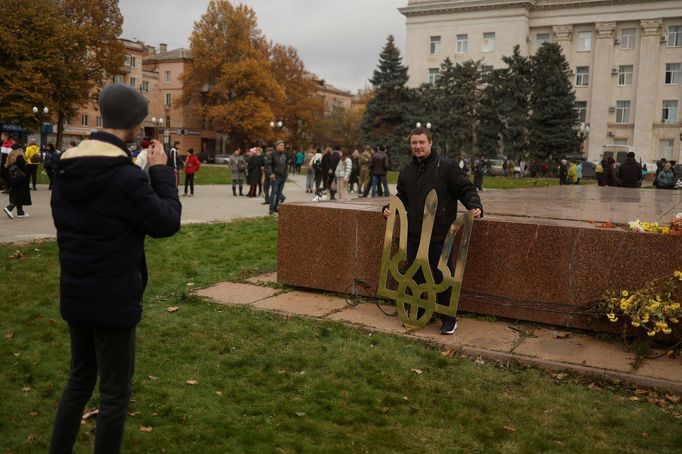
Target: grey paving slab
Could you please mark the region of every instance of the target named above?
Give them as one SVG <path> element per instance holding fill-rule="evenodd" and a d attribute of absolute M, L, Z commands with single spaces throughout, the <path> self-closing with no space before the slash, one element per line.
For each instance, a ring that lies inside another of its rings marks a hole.
<path fill-rule="evenodd" d="M 196 295 L 212 299 L 215 303 L 230 305 L 248 305 L 264 299 L 269 298 L 277 294 L 280 290 L 247 284 L 226 282 L 202 289 L 195 290 Z"/>
<path fill-rule="evenodd" d="M 312 317 L 323 317 L 328 315 L 335 311 L 345 309 L 347 306 L 344 299 L 338 297 L 308 292 L 297 291 L 293 292 L 284 293 L 274 297 L 255 302 L 251 307 L 267 310 L 290 314 L 300 315 Z"/>
<path fill-rule="evenodd" d="M 277 283 L 277 273 L 275 272 L 271 272 L 273 273 L 269 273 L 257 276 L 247 279 L 247 282 L 255 284 L 267 283 Z"/>

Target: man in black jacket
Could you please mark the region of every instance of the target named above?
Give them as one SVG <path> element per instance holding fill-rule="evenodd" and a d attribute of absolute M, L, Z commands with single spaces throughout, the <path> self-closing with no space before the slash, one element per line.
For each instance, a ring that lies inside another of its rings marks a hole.
<path fill-rule="evenodd" d="M 378 146 L 378 151 L 372 156 L 371 167 L 371 173 L 372 177 L 371 181 L 371 193 L 372 197 L 377 197 L 377 185 L 382 193 L 381 195 L 386 197 L 390 196 L 387 179 L 387 175 L 389 168 L 389 161 L 385 145 Z"/>
<path fill-rule="evenodd" d="M 288 159 L 285 150 L 285 145 L 284 141 L 280 140 L 276 142 L 276 152 L 272 155 L 270 176 L 271 186 L 270 204 L 269 213 L 271 215 L 278 212 L 278 205 L 285 199 L 282 193 L 288 174 Z"/>
<path fill-rule="evenodd" d="M 474 186 L 460 167 L 453 162 L 437 156 L 431 151 L 432 139 L 430 131 L 425 128 L 417 128 L 410 134 L 410 143 L 413 159 L 399 174 L 397 189 L 397 196 L 406 207 L 408 230 L 407 259 L 408 264 L 415 260 L 421 236 L 424 206 L 428 193 L 433 189 L 437 190 L 438 204 L 429 249 L 429 261 L 432 274 L 436 282 L 442 281 L 442 275 L 437 268 L 447 232 L 457 216 L 457 200 L 461 201 L 468 210 L 473 210 L 474 218 L 479 219 L 483 214 L 483 208 L 478 194 Z M 441 334 L 454 334 L 457 327 L 456 318 L 442 315 Z M 449 305 L 451 289 L 437 295 L 438 303 L 445 306 Z M 416 273 L 415 280 L 418 285 L 425 282 L 423 273 Z M 386 205 L 382 213 L 386 217 L 390 216 L 390 211 Z M 453 273 L 452 259 L 447 265 Z"/>
<path fill-rule="evenodd" d="M 145 236 L 169 237 L 180 229 L 181 207 L 176 189 L 174 169 L 166 165 L 167 157 L 161 143 L 154 140 L 148 149 L 149 176 L 132 162 L 126 143 L 134 141 L 147 114 L 147 101 L 138 91 L 125 84 L 113 84 L 104 88 L 98 101 L 105 129 L 91 134 L 89 139 L 61 155 L 51 200 L 52 212 L 57 232 L 61 270 L 60 285 L 60 306 L 62 317 L 68 322 L 71 340 L 71 371 L 60 401 L 50 448 L 51 453 L 71 452 L 79 429 L 84 407 L 90 398 L 99 375 L 100 398 L 95 441 L 95 452 L 119 452 L 129 403 L 135 358 L 136 326 L 142 314 L 141 300 L 147 283 L 147 271 L 144 248 Z"/>
<path fill-rule="evenodd" d="M 635 159 L 635 152 L 628 152 L 625 160 L 621 165 L 618 172 L 618 176 L 621 187 L 636 188 L 641 187 L 642 175 L 642 167 Z"/>

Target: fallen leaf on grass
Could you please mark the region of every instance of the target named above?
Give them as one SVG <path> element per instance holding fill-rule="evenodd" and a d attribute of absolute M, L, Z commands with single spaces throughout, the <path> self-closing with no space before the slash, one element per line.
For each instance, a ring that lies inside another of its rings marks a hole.
<path fill-rule="evenodd" d="M 646 439 L 647 437 L 648 439 L 648 433 L 646 432 L 644 432 L 640 435 L 642 435 L 642 437 Z"/>
<path fill-rule="evenodd" d="M 185 285 L 189 286 L 193 286 L 196 285 L 192 282 L 190 282 Z"/>
<path fill-rule="evenodd" d="M 141 415 L 141 413 L 140 411 L 137 411 L 133 412 L 129 412 L 128 415 L 130 417 L 136 417 Z"/>
<path fill-rule="evenodd" d="M 37 417 L 39 415 L 38 412 L 34 411 L 31 411 L 30 414 L 32 417 Z"/>
<path fill-rule="evenodd" d="M 13 353 L 13 355 L 16 359 L 17 358 L 21 356 L 21 353 L 18 352 L 14 352 L 16 353 Z"/>
<path fill-rule="evenodd" d="M 666 395 L 665 398 L 669 401 L 674 404 L 679 404 L 681 399 L 680 396 L 674 395 Z"/>
<path fill-rule="evenodd" d="M 641 389 L 636 389 L 635 392 L 636 395 L 644 395 L 649 394 L 650 391 L 649 390 Z"/>
<path fill-rule="evenodd" d="M 632 402 L 639 401 L 640 401 L 640 398 L 636 396 L 632 396 L 627 399 L 630 401 L 634 401 Z"/>
<path fill-rule="evenodd" d="M 172 313 L 176 312 L 180 309 L 179 308 L 178 306 L 171 306 L 173 307 L 168 307 L 166 310 L 167 312 Z"/>
<path fill-rule="evenodd" d="M 17 250 L 15 252 L 9 255 L 9 258 L 12 259 L 20 259 L 24 257 L 23 253 L 21 251 Z"/>
<path fill-rule="evenodd" d="M 153 431 L 153 427 L 149 426 L 144 426 L 142 425 L 138 427 L 138 428 L 140 432 L 146 432 L 148 433 Z"/>
<path fill-rule="evenodd" d="M 555 338 L 560 339 L 565 339 L 571 337 L 571 333 L 560 333 L 556 335 Z"/>
<path fill-rule="evenodd" d="M 418 369 L 413 369 L 415 368 L 411 369 L 411 371 L 417 373 L 415 374 L 420 375 L 422 374 L 422 370 Z"/>
<path fill-rule="evenodd" d="M 514 432 L 517 430 L 514 427 L 510 426 L 505 426 L 503 427 L 505 431 L 510 432 Z"/>
<path fill-rule="evenodd" d="M 186 384 L 191 385 L 197 385 L 198 383 L 198 381 L 196 380 L 190 380 L 186 381 Z"/>
<path fill-rule="evenodd" d="M 479 365 L 484 365 L 485 363 L 485 361 L 479 356 L 474 362 Z"/>
<path fill-rule="evenodd" d="M 654 405 L 658 403 L 658 400 L 654 398 L 650 397 L 646 397 L 647 402 Z"/>
<path fill-rule="evenodd" d="M 12 339 L 14 337 L 14 333 L 13 333 L 9 332 L 11 333 L 7 333 L 3 336 L 7 339 Z"/>
<path fill-rule="evenodd" d="M 220 396 L 221 397 L 223 396 L 223 392 L 221 391 L 216 391 L 216 395 Z"/>
<path fill-rule="evenodd" d="M 98 409 L 88 409 L 90 410 L 86 410 L 82 417 L 83 420 L 86 420 L 94 416 L 98 415 L 99 411 Z"/>
<path fill-rule="evenodd" d="M 32 388 L 27 386 L 25 387 L 23 387 L 22 390 L 24 392 L 31 392 L 32 390 Z"/>
<path fill-rule="evenodd" d="M 566 373 L 561 372 L 554 375 L 556 379 L 560 380 L 564 380 L 567 376 L 568 378 L 568 374 Z"/>
<path fill-rule="evenodd" d="M 53 326 L 57 325 L 57 321 L 53 319 L 48 319 L 48 324 Z"/>
<path fill-rule="evenodd" d="M 27 437 L 27 441 L 30 442 L 32 442 L 36 440 L 37 439 L 37 435 L 34 433 L 29 433 Z"/>
<path fill-rule="evenodd" d="M 410 400 L 409 399 L 407 396 L 403 396 L 402 399 L 406 401 Z"/>
<path fill-rule="evenodd" d="M 456 350 L 453 348 L 449 348 L 441 352 L 441 355 L 448 358 L 453 358 L 456 354 Z"/>
<path fill-rule="evenodd" d="M 296 412 L 295 414 L 300 417 L 306 416 L 306 413 L 302 412 Z"/>
<path fill-rule="evenodd" d="M 382 413 L 386 413 L 391 409 L 388 407 L 383 407 L 382 409 Z"/>
<path fill-rule="evenodd" d="M 149 378 L 148 379 L 152 381 L 156 381 L 160 380 L 160 378 L 156 376 L 151 375 L 147 377 Z"/>

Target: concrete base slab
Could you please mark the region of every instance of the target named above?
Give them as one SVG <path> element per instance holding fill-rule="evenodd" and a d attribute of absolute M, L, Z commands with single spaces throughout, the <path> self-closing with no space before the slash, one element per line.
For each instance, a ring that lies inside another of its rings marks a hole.
<path fill-rule="evenodd" d="M 270 273 L 257 276 L 247 279 L 247 282 L 255 284 L 261 284 L 265 283 L 266 284 L 277 283 L 277 272 L 272 272 L 274 273 Z"/>
<path fill-rule="evenodd" d="M 475 346 L 489 350 L 495 351 L 510 352 L 519 340 L 519 334 L 512 330 L 504 323 L 483 321 L 469 318 L 459 317 L 457 332 L 452 336 L 440 335 L 440 322 L 434 323 L 424 328 L 430 328 L 413 333 L 418 337 L 428 338 L 441 343 L 457 346 Z"/>
<path fill-rule="evenodd" d="M 635 375 L 643 377 L 655 377 L 676 382 L 681 383 L 680 387 L 682 388 L 682 360 L 679 358 L 674 359 L 664 356 L 653 360 L 645 360 L 643 364 L 639 367 L 635 373 Z"/>
<path fill-rule="evenodd" d="M 631 371 L 635 356 L 625 351 L 621 343 L 613 343 L 599 342 L 588 336 L 576 334 L 566 338 L 557 338 L 557 332 L 543 329 L 534 329 L 532 337 L 525 337 L 518 347 L 513 352 L 519 355 L 528 356 L 550 361 L 554 361 L 626 372 Z"/>
<path fill-rule="evenodd" d="M 297 291 L 281 294 L 272 298 L 263 299 L 252 304 L 252 307 L 284 313 L 314 317 L 324 317 L 336 311 L 349 307 L 342 298 L 314 293 Z"/>
<path fill-rule="evenodd" d="M 359 325 L 378 331 L 388 333 L 403 334 L 407 333 L 398 317 L 391 317 L 383 314 L 376 305 L 368 303 L 363 303 L 353 307 L 349 307 L 348 309 L 331 314 L 327 318 L 332 320 Z M 393 313 L 395 308 L 388 306 L 383 309 L 389 313 Z"/>
<path fill-rule="evenodd" d="M 229 305 L 248 305 L 261 300 L 272 297 L 279 292 L 279 290 L 252 285 L 226 282 L 202 289 L 197 290 L 194 294 L 211 299 L 217 303 Z"/>

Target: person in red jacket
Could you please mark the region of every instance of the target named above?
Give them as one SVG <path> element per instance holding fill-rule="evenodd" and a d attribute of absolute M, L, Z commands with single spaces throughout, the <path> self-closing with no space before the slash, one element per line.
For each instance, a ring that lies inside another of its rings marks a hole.
<path fill-rule="evenodd" d="M 183 196 L 187 196 L 188 184 L 190 188 L 190 197 L 194 196 L 194 176 L 196 172 L 200 169 L 201 165 L 200 161 L 198 159 L 194 154 L 193 148 L 188 149 L 188 155 L 187 160 L 185 164 L 185 179 L 184 192 Z"/>

